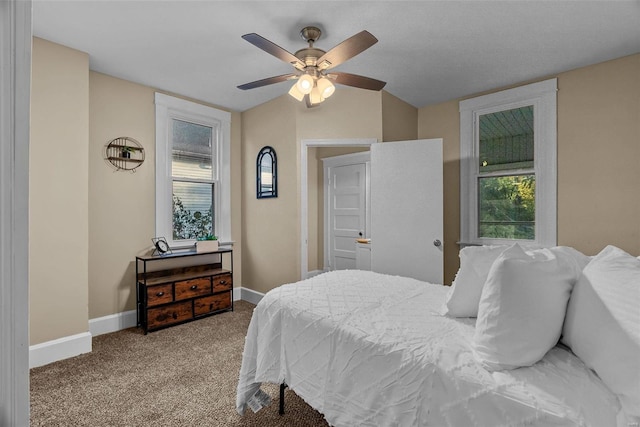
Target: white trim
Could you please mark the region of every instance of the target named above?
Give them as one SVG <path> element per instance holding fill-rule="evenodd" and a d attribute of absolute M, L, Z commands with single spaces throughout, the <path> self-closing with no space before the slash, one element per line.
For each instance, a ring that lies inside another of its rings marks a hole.
<path fill-rule="evenodd" d="M 370 146 L 378 141 L 376 138 L 354 138 L 352 139 L 302 139 L 300 143 L 300 190 L 300 274 L 302 280 L 308 277 L 308 180 L 308 147 L 315 147 L 350 146 Z"/>
<path fill-rule="evenodd" d="M 249 302 L 256 305 L 261 301 L 265 294 L 251 289 L 245 288 L 241 288 L 242 300 Z"/>
<path fill-rule="evenodd" d="M 89 320 L 89 332 L 69 336 L 35 345 L 29 347 L 29 352 L 30 368 L 41 366 L 92 351 L 91 341 L 93 337 L 109 333 L 117 332 L 126 329 L 136 327 L 137 323 L 137 313 L 135 309 L 123 312 L 117 313 Z M 264 294 L 241 287 L 233 288 L 233 301 L 244 299 L 240 296 L 246 296 L 248 301 L 252 303 L 257 304 Z"/>
<path fill-rule="evenodd" d="M 328 271 L 329 270 L 312 270 L 314 271 L 310 271 L 307 273 L 307 277 L 310 278 L 316 276 L 320 274 L 322 274 Z"/>
<path fill-rule="evenodd" d="M 221 243 L 231 242 L 231 187 L 230 156 L 231 146 L 230 139 L 231 113 L 160 93 L 155 93 L 156 117 L 156 221 L 155 230 L 156 236 L 164 236 L 172 247 L 183 247 L 192 246 L 196 241 L 182 241 L 178 244 L 173 243 L 171 225 L 172 221 L 170 208 L 172 204 L 171 191 L 171 180 L 166 178 L 171 176 L 171 160 L 168 149 L 170 119 L 175 118 L 193 122 L 211 127 L 218 132 L 218 142 L 216 155 L 218 176 L 213 179 L 220 184 L 216 187 L 214 204 L 216 223 L 216 233 Z"/>
<path fill-rule="evenodd" d="M 526 241 L 526 243 L 535 243 L 545 246 L 555 246 L 557 242 L 557 86 L 557 78 L 547 80 L 466 100 L 460 102 L 460 204 L 461 208 L 460 241 L 470 244 L 494 244 L 514 242 L 511 240 L 477 238 L 477 192 L 475 179 L 478 173 L 478 165 L 475 140 L 478 115 L 530 105 L 534 107 L 535 162 L 534 170 L 536 177 L 536 219 L 535 242 Z"/>
<path fill-rule="evenodd" d="M 354 153 L 322 159 L 324 171 L 324 205 L 323 209 L 324 225 L 324 270 L 328 272 L 330 254 L 329 231 L 329 220 L 330 214 L 329 209 L 330 177 L 332 168 L 357 164 L 365 164 L 365 229 L 363 238 L 370 238 L 371 220 L 370 174 L 370 151 Z M 312 277 L 310 271 L 306 277 Z"/>
<path fill-rule="evenodd" d="M 137 326 L 137 315 L 136 310 L 131 310 L 89 320 L 89 331 L 92 336 L 98 336 L 104 334 L 110 333 Z"/>
<path fill-rule="evenodd" d="M 236 301 L 242 300 L 242 287 L 234 287 L 233 290 L 233 299 L 234 303 Z"/>
<path fill-rule="evenodd" d="M 28 255 L 29 141 L 32 27 L 31 0 L 10 0 L 0 2 L 0 91 L 0 237 L 0 326 L 0 425 L 13 426 L 29 425 L 29 356 Z"/>
<path fill-rule="evenodd" d="M 57 339 L 39 344 L 30 346 L 29 349 L 29 367 L 34 368 L 82 354 L 92 352 L 92 337 L 90 332 L 82 333 Z"/>

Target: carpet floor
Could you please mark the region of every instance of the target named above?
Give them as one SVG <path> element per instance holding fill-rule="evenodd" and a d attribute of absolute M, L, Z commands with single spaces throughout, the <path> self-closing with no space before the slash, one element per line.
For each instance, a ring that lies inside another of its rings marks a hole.
<path fill-rule="evenodd" d="M 314 410 L 294 393 L 287 389 L 285 399 L 287 412 L 282 416 L 278 415 L 279 389 L 277 385 L 264 385 L 262 389 L 272 397 L 272 404 L 255 414 L 248 410 L 244 417 L 240 417 L 235 410 L 236 389 L 245 337 L 254 305 L 239 300 L 234 306 L 235 310 L 144 335 L 140 329 L 133 328 L 94 337 L 90 353 L 31 369 L 30 376 L 31 426 L 176 426 L 236 426 L 249 427 L 294 426 L 299 427 L 328 425 L 321 414 Z"/>

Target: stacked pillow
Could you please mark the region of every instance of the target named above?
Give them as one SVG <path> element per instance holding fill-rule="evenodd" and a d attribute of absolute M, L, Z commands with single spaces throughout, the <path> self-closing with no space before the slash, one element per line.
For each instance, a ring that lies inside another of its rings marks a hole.
<path fill-rule="evenodd" d="M 542 359 L 547 352 L 556 345 L 560 337 L 567 304 L 572 288 L 580 274 L 572 258 L 565 251 L 556 249 L 542 249 L 533 254 L 528 254 L 516 244 L 503 252 L 496 260 L 491 268 L 483 288 L 479 304 L 478 317 L 472 347 L 476 357 L 487 370 L 513 369 L 524 366 L 530 366 Z"/>
<path fill-rule="evenodd" d="M 594 370 L 603 381 L 619 398 L 623 409 L 629 418 L 629 425 L 640 423 L 640 260 L 613 246 L 607 246 L 588 265 L 574 288 L 567 310 L 562 341 L 589 367 Z"/>
<path fill-rule="evenodd" d="M 574 249 L 566 247 L 526 250 L 516 244 L 512 246 L 467 247 L 460 251 L 461 266 L 443 307 L 442 313 L 454 317 L 477 317 L 476 328 L 472 344 L 475 357 L 488 370 L 512 369 L 536 364 L 560 339 L 589 367 L 595 371 L 602 380 L 619 398 L 630 425 L 640 424 L 640 260 L 613 246 L 608 246 L 595 257 L 588 257 Z"/>
<path fill-rule="evenodd" d="M 510 246 L 502 245 L 499 246 L 469 246 L 460 250 L 460 268 L 448 294 L 444 305 L 441 310 L 441 314 L 453 317 L 477 317 L 480 298 L 485 283 L 488 277 L 490 269 L 499 256 Z M 577 275 L 588 263 L 591 258 L 570 247 L 556 247 L 551 250 L 565 253 L 571 257 L 575 263 L 574 268 L 578 269 Z M 535 258 L 541 259 L 545 257 L 541 253 L 542 248 L 534 246 L 526 246 L 526 253 Z"/>

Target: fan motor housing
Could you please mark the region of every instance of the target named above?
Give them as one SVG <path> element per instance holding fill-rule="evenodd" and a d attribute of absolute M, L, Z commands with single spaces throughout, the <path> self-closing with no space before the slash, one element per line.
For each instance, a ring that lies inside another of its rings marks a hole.
<path fill-rule="evenodd" d="M 317 66 L 317 59 L 323 56 L 326 53 L 323 50 L 311 47 L 296 51 L 295 56 L 303 62 L 307 66 Z"/>

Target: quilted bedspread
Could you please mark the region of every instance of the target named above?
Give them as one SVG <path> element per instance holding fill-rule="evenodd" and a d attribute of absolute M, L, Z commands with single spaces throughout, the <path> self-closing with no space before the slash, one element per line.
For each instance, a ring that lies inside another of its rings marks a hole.
<path fill-rule="evenodd" d="M 620 406 L 614 394 L 570 351 L 556 346 L 535 366 L 510 371 L 488 372 L 475 361 L 470 347 L 476 319 L 456 319 L 438 315 L 448 288 L 411 279 L 362 271 L 348 270 L 330 272 L 296 283 L 281 286 L 267 293 L 256 307 L 248 329 L 237 391 L 237 411 L 243 415 L 250 398 L 257 393 L 262 382 L 285 383 L 309 404 L 324 415 L 329 424 L 336 426 L 529 426 L 615 426 Z"/>

